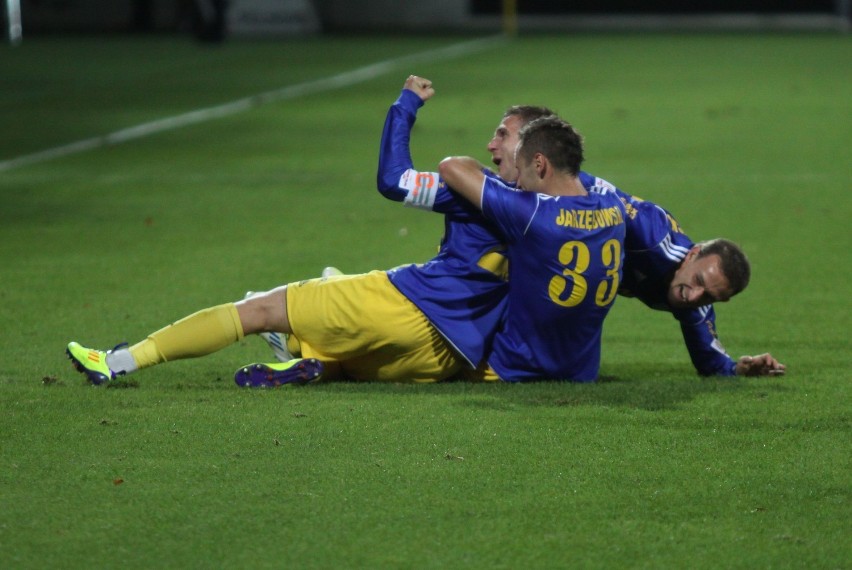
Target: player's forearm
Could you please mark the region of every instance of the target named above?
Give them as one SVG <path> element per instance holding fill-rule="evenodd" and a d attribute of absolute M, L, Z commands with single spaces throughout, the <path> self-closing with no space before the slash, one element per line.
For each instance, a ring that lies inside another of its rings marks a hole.
<path fill-rule="evenodd" d="M 400 180 L 406 171 L 413 168 L 413 163 L 410 151 L 410 137 L 411 129 L 416 119 L 416 112 L 423 102 L 417 95 L 408 90 L 403 90 L 401 95 L 388 111 L 381 139 L 377 178 L 377 187 L 380 193 L 390 200 L 403 201 L 409 192 L 400 187 Z"/>
<path fill-rule="evenodd" d="M 483 183 L 485 178 L 482 165 L 474 159 L 469 157 L 447 157 L 439 164 L 439 172 L 441 177 L 447 185 L 478 208 L 482 208 Z"/>
<path fill-rule="evenodd" d="M 703 376 L 731 376 L 736 374 L 736 364 L 724 350 L 715 333 L 715 321 L 711 314 L 707 319 L 697 323 L 686 323 L 681 320 L 681 328 L 684 340 L 692 362 L 699 374 Z"/>

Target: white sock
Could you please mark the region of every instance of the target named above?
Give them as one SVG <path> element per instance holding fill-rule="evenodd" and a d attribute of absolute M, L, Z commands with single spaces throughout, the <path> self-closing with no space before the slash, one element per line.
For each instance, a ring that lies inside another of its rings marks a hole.
<path fill-rule="evenodd" d="M 127 348 L 120 349 L 108 352 L 106 359 L 106 363 L 112 372 L 128 374 L 137 370 L 138 366 L 135 361 L 130 352 Z"/>

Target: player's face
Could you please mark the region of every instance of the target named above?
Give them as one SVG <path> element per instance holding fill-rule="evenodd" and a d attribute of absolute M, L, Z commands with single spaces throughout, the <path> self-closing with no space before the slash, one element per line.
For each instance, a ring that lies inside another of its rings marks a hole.
<path fill-rule="evenodd" d="M 667 297 L 669 305 L 674 308 L 695 308 L 713 303 L 728 301 L 732 295 L 728 279 L 722 271 L 720 257 L 715 254 L 698 257 L 699 247 L 695 246 L 691 249 L 678 269 L 675 273 L 669 288 Z"/>
<path fill-rule="evenodd" d="M 504 118 L 495 130 L 494 135 L 488 144 L 487 148 L 492 157 L 492 162 L 498 167 L 498 175 L 507 182 L 513 182 L 517 180 L 518 174 L 515 163 L 515 152 L 518 142 L 518 134 L 523 124 L 518 116 L 512 115 Z"/>

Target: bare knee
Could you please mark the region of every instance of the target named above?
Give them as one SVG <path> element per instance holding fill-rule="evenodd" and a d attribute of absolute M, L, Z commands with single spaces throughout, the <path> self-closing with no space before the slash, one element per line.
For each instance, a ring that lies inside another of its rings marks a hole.
<path fill-rule="evenodd" d="M 263 332 L 279 332 L 287 334 L 291 333 L 286 305 L 286 285 L 235 303 L 245 335 Z"/>

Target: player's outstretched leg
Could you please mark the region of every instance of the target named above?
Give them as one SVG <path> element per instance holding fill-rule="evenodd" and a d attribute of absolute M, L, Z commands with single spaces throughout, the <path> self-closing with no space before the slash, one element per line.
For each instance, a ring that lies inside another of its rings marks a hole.
<path fill-rule="evenodd" d="M 118 376 L 170 361 L 207 355 L 231 345 L 245 337 L 238 311 L 234 304 L 228 303 L 199 311 L 151 334 L 144 340 L 127 348 L 120 345 L 109 352 L 86 348 L 75 342 L 69 343 L 66 352 L 76 369 L 87 376 L 90 382 L 97 385 L 111 382 Z"/>
<path fill-rule="evenodd" d="M 242 367 L 235 372 L 235 383 L 241 387 L 264 388 L 276 387 L 286 384 L 305 384 L 319 379 L 323 372 L 323 365 L 321 361 L 311 358 L 293 359 L 287 362 L 282 362 L 266 364 L 262 363 L 252 364 Z"/>

